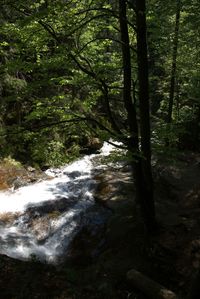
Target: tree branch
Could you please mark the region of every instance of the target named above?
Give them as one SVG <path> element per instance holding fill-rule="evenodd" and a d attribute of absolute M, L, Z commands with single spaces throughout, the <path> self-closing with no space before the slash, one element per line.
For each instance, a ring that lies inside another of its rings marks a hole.
<path fill-rule="evenodd" d="M 99 40 L 109 40 L 117 43 L 122 45 L 124 43 L 120 40 L 109 37 L 105 38 L 107 37 L 98 37 L 96 38 L 91 40 L 86 43 L 79 51 L 79 53 L 83 52 L 86 47 L 92 43 L 93 43 Z M 136 53 L 137 53 L 136 49 L 134 48 L 130 45 L 131 50 Z"/>

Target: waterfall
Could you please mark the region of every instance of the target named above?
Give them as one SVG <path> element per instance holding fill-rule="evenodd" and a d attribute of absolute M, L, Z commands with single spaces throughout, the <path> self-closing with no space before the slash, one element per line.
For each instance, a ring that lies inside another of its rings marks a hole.
<path fill-rule="evenodd" d="M 5 192 L 0 192 L 0 215 L 8 215 L 9 221 L 3 221 L 0 216 L 0 253 L 17 259 L 26 260 L 32 258 L 36 258 L 42 262 L 53 263 L 59 263 L 66 254 L 68 246 L 75 236 L 81 229 L 87 221 L 87 211 L 96 204 L 93 195 L 97 184 L 93 177 L 95 169 L 104 169 L 107 165 L 96 165 L 96 160 L 104 156 L 108 156 L 114 147 L 105 142 L 99 154 L 94 154 L 85 156 L 77 161 L 58 169 L 49 169 L 46 173 L 53 178 L 25 186 L 15 190 L 9 190 Z M 102 217 L 97 212 L 95 217 Z"/>

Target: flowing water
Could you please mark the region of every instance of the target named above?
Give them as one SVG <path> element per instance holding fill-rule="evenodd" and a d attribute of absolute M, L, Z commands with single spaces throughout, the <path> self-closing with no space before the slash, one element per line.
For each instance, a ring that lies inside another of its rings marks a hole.
<path fill-rule="evenodd" d="M 91 212 L 95 204 L 93 196 L 97 183 L 94 179 L 94 174 L 97 169 L 103 169 L 107 166 L 103 165 L 97 166 L 96 162 L 100 157 L 109 155 L 113 147 L 105 142 L 100 153 L 95 155 L 88 155 L 79 160 L 59 169 L 50 169 L 46 173 L 53 178 L 27 186 L 25 186 L 13 191 L 0 192 L 0 214 L 8 217 L 7 221 L 0 219 L 0 253 L 19 259 L 25 260 L 33 257 L 45 262 L 52 263 L 58 263 L 62 261 L 72 240 L 85 224 L 89 222 L 94 222 L 94 225 L 103 222 L 108 215 L 106 212 L 102 214 L 102 209 L 93 209 L 94 213 Z"/>

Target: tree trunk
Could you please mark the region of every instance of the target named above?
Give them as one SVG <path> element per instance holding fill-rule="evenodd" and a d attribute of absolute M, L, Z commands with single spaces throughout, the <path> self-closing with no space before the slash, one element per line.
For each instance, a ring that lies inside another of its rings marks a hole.
<path fill-rule="evenodd" d="M 155 226 L 155 213 L 153 201 L 153 193 L 151 173 L 150 156 L 150 144 L 148 140 L 145 140 L 145 138 L 149 138 L 149 133 L 150 131 L 146 122 L 143 127 L 142 143 L 141 145 L 144 156 L 144 160 L 141 155 L 139 148 L 138 128 L 135 105 L 134 106 L 133 101 L 131 95 L 131 86 L 132 82 L 131 77 L 131 62 L 128 27 L 127 25 L 126 6 L 126 2 L 123 0 L 119 0 L 119 13 L 122 48 L 123 70 L 123 95 L 124 105 L 127 112 L 127 116 L 130 135 L 128 143 L 128 148 L 133 157 L 133 161 L 132 163 L 135 180 L 137 198 L 140 205 L 146 228 L 148 231 L 152 231 Z M 142 92 L 143 85 L 140 81 L 141 86 L 140 87 L 140 98 L 144 95 Z M 148 114 L 149 107 L 147 106 L 144 108 L 145 112 L 145 118 Z M 148 103 L 145 97 L 144 105 Z M 148 84 L 148 72 L 147 74 L 147 86 Z M 140 70 L 140 77 L 143 74 Z"/>
<path fill-rule="evenodd" d="M 174 37 L 173 44 L 172 57 L 171 76 L 170 81 L 169 100 L 168 109 L 167 122 L 169 125 L 172 121 L 172 116 L 174 100 L 175 88 L 176 73 L 177 65 L 177 60 L 178 42 L 179 32 L 180 18 L 181 2 L 180 0 L 176 0 L 177 5 L 176 10 L 176 17 L 175 22 Z"/>
<path fill-rule="evenodd" d="M 155 217 L 154 196 L 154 192 L 152 175 L 151 164 L 151 139 L 150 116 L 149 89 L 148 67 L 147 46 L 147 38 L 146 15 L 146 7 L 145 0 L 136 0 L 136 19 L 137 41 L 137 50 L 138 72 L 139 94 L 140 125 L 141 139 L 141 144 L 142 158 L 141 162 L 144 179 L 145 190 L 143 190 L 144 194 L 144 198 L 143 199 L 145 207 L 148 211 L 151 216 L 151 219 L 148 219 L 153 223 L 149 223 L 153 228 L 155 225 Z M 144 186 L 141 187 L 144 188 Z"/>

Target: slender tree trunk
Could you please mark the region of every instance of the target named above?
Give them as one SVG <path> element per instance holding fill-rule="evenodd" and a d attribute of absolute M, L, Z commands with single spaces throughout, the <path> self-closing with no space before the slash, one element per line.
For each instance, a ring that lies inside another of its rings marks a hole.
<path fill-rule="evenodd" d="M 155 213 L 153 201 L 153 193 L 151 173 L 151 168 L 149 163 L 151 155 L 150 150 L 150 142 L 144 139 L 149 136 L 150 128 L 148 128 L 148 124 L 144 124 L 142 128 L 143 131 L 141 147 L 144 154 L 144 159 L 141 157 L 139 149 L 138 127 L 135 106 L 132 99 L 131 94 L 131 61 L 129 40 L 129 36 L 127 23 L 126 10 L 126 2 L 123 0 L 119 0 L 119 12 L 120 26 L 122 46 L 122 52 L 124 77 L 123 96 L 124 103 L 127 113 L 128 122 L 130 135 L 128 146 L 129 150 L 133 155 L 133 163 L 132 163 L 135 180 L 136 190 L 138 201 L 140 205 L 146 228 L 148 231 L 152 231 L 155 226 Z M 140 100 L 143 95 L 142 91 L 143 89 L 143 85 L 140 81 Z M 141 111 L 145 110 L 145 117 L 148 116 L 148 111 L 149 107 L 145 108 Z M 142 73 L 140 69 L 139 77 L 142 78 Z M 147 87 L 148 85 L 148 71 L 147 73 Z M 136 158 L 137 156 L 137 161 L 134 161 Z M 144 115 L 141 117 L 144 118 Z M 145 102 L 144 104 L 149 102 Z"/>
<path fill-rule="evenodd" d="M 175 88 L 176 73 L 177 67 L 177 61 L 178 43 L 179 34 L 180 18 L 181 2 L 180 0 L 176 0 L 177 5 L 176 10 L 176 17 L 175 22 L 174 37 L 173 44 L 172 57 L 172 61 L 171 72 L 170 83 L 169 98 L 168 111 L 167 118 L 167 122 L 169 125 L 172 121 L 172 116 L 174 100 Z"/>
<path fill-rule="evenodd" d="M 147 44 L 147 37 L 146 14 L 146 5 L 145 0 L 136 0 L 136 19 L 137 41 L 137 50 L 138 72 L 139 94 L 140 125 L 141 139 L 141 149 L 143 158 L 141 161 L 144 178 L 145 189 L 146 191 L 144 195 L 146 208 L 151 216 L 151 222 L 152 227 L 155 226 L 155 217 L 154 194 L 153 181 L 152 177 L 151 162 L 151 137 L 150 118 L 149 83 L 148 67 Z"/>
<path fill-rule="evenodd" d="M 138 150 L 138 132 L 135 106 L 133 103 L 131 93 L 132 82 L 131 77 L 131 57 L 130 53 L 129 36 L 127 23 L 126 12 L 126 4 L 124 0 L 119 0 L 119 6 L 120 28 L 121 34 L 122 48 L 123 70 L 123 97 L 125 108 L 127 112 L 128 124 L 132 139 L 134 139 L 134 144 L 137 150 Z"/>

